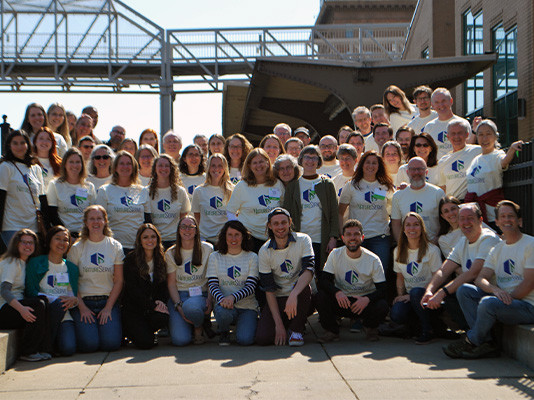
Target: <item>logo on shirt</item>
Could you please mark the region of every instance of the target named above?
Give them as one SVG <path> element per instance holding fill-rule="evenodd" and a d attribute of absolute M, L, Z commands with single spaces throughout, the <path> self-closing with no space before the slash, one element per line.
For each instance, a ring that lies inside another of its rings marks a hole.
<path fill-rule="evenodd" d="M 423 210 L 423 204 L 420 202 L 415 202 L 411 204 L 410 205 L 410 211 L 412 212 L 421 213 Z"/>
<path fill-rule="evenodd" d="M 133 198 L 129 196 L 126 195 L 120 198 L 121 205 L 122 203 L 125 206 L 129 207 L 133 205 Z"/>
<path fill-rule="evenodd" d="M 453 171 L 458 172 L 464 169 L 464 163 L 462 160 L 458 160 L 452 163 L 452 169 Z"/>
<path fill-rule="evenodd" d="M 187 189 L 188 193 L 191 195 L 192 195 L 194 191 L 197 186 L 198 185 L 190 185 Z"/>
<path fill-rule="evenodd" d="M 378 194 L 371 190 L 371 191 L 365 193 L 364 196 L 365 200 L 370 203 L 386 199 L 385 198 L 385 196 Z"/>
<path fill-rule="evenodd" d="M 241 276 L 241 268 L 237 266 L 232 266 L 227 269 L 227 274 L 230 278 L 234 280 Z"/>
<path fill-rule="evenodd" d="M 77 207 L 82 206 L 85 200 L 84 198 L 77 196 L 74 193 L 70 198 L 70 200 L 71 204 Z"/>
<path fill-rule="evenodd" d="M 474 168 L 470 174 L 473 178 L 474 177 L 480 172 L 482 168 L 481 166 L 478 166 Z"/>
<path fill-rule="evenodd" d="M 262 195 L 258 197 L 259 204 L 266 207 L 270 205 L 273 200 L 275 200 L 275 199 L 267 195 Z"/>
<path fill-rule="evenodd" d="M 444 143 L 446 142 L 447 138 L 447 132 L 445 131 L 441 131 L 443 132 L 438 133 L 437 137 L 439 142 Z"/>
<path fill-rule="evenodd" d="M 194 266 L 191 262 L 192 261 L 189 261 L 184 264 L 184 270 L 186 274 L 191 275 L 197 272 L 198 271 L 198 267 Z"/>
<path fill-rule="evenodd" d="M 470 270 L 470 269 L 472 265 L 472 260 L 470 259 L 468 259 L 466 263 L 466 269 L 469 270 Z"/>
<path fill-rule="evenodd" d="M 411 262 L 407 264 L 407 273 L 412 276 L 413 276 L 417 274 L 419 270 L 419 264 L 416 262 Z"/>
<path fill-rule="evenodd" d="M 42 167 L 42 174 L 45 179 L 48 175 L 48 169 L 47 169 L 44 167 Z"/>
<path fill-rule="evenodd" d="M 281 265 L 280 263 L 280 268 L 282 272 L 287 273 L 291 272 L 294 268 L 291 261 L 286 259 Z"/>
<path fill-rule="evenodd" d="M 230 181 L 235 185 L 240 181 L 240 178 L 238 177 L 233 177 L 229 179 L 231 180 Z"/>
<path fill-rule="evenodd" d="M 303 199 L 309 203 L 310 202 L 316 197 L 316 192 L 317 191 L 308 189 L 303 192 Z"/>
<path fill-rule="evenodd" d="M 338 197 L 342 196 L 341 195 L 342 189 L 344 188 L 340 188 L 338 192 Z"/>
<path fill-rule="evenodd" d="M 357 275 L 356 271 L 350 270 L 352 271 L 348 271 L 345 275 L 345 281 L 352 285 L 358 283 L 358 273 Z"/>
<path fill-rule="evenodd" d="M 55 280 L 55 275 L 48 275 L 47 280 L 48 285 L 51 287 L 55 287 L 56 279 Z"/>
<path fill-rule="evenodd" d="M 511 275 L 514 273 L 515 267 L 515 263 L 513 260 L 509 259 L 503 263 L 504 271 L 506 274 Z"/>
<path fill-rule="evenodd" d="M 222 207 L 223 205 L 223 200 L 222 198 L 218 196 L 213 196 L 215 197 L 210 198 L 209 202 L 211 207 L 215 209 L 218 209 Z"/>
<path fill-rule="evenodd" d="M 157 207 L 160 211 L 164 212 L 168 211 L 171 207 L 171 203 L 170 201 L 166 199 L 162 199 L 157 203 Z"/>
<path fill-rule="evenodd" d="M 99 266 L 103 264 L 105 260 L 105 256 L 103 254 L 99 253 L 95 253 L 90 256 L 90 260 L 92 264 Z"/>

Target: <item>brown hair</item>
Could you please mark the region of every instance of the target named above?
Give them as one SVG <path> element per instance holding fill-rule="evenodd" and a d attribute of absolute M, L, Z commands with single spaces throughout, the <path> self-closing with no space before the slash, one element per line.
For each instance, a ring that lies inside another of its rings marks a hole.
<path fill-rule="evenodd" d="M 419 222 L 421 226 L 421 234 L 419 240 L 418 249 L 417 262 L 421 262 L 427 251 L 429 246 L 429 240 L 427 234 L 426 227 L 423 219 L 420 215 L 415 212 L 408 212 L 405 216 L 403 220 L 401 233 L 397 247 L 398 249 L 396 261 L 403 264 L 407 264 L 408 256 L 408 239 L 404 231 L 405 229 L 405 224 L 408 217 L 415 217 Z"/>
<path fill-rule="evenodd" d="M 157 243 L 153 253 L 154 273 L 154 282 L 162 282 L 166 281 L 166 264 L 164 256 L 164 251 L 160 234 L 156 227 L 150 223 L 143 223 L 138 229 L 136 236 L 134 248 L 135 257 L 140 276 L 146 279 L 149 279 L 149 267 L 145 257 L 145 252 L 141 243 L 141 237 L 144 232 L 149 229 L 156 233 Z"/>
<path fill-rule="evenodd" d="M 250 167 L 251 162 L 256 156 L 260 156 L 264 158 L 268 164 L 268 167 L 266 172 L 265 183 L 266 186 L 273 186 L 277 181 L 273 173 L 272 165 L 268 155 L 262 148 L 255 148 L 248 154 L 242 169 L 242 180 L 246 182 L 249 186 L 257 186 L 256 178 Z"/>
<path fill-rule="evenodd" d="M 130 159 L 132 163 L 132 173 L 130 177 L 130 184 L 139 184 L 140 182 L 138 176 L 139 171 L 139 167 L 137 162 L 134 156 L 125 150 L 121 150 L 116 153 L 116 155 L 112 165 L 112 176 L 111 183 L 117 185 L 119 177 L 118 178 L 117 168 L 121 157 L 126 157 Z"/>
<path fill-rule="evenodd" d="M 195 226 L 195 233 L 193 249 L 192 257 L 191 262 L 194 266 L 200 266 L 202 263 L 202 248 L 201 244 L 199 226 L 193 215 L 187 215 L 180 219 L 177 225 L 176 240 L 176 244 L 169 251 L 173 249 L 174 256 L 174 260 L 177 265 L 182 265 L 183 259 L 181 253 L 182 244 L 181 240 L 180 231 L 180 227 L 185 219 L 189 219 L 194 222 Z"/>
<path fill-rule="evenodd" d="M 178 166 L 173 158 L 167 154 L 161 154 L 153 161 L 152 167 L 151 178 L 149 188 L 149 197 L 154 200 L 158 190 L 158 178 L 156 170 L 156 166 L 158 161 L 163 160 L 167 160 L 170 164 L 170 169 L 169 180 L 171 191 L 171 201 L 175 201 L 178 196 L 178 187 L 183 185 L 178 169 Z"/>
<path fill-rule="evenodd" d="M 206 167 L 206 177 L 205 182 L 200 186 L 210 186 L 208 185 L 219 186 L 222 190 L 224 195 L 224 199 L 229 199 L 233 191 L 234 187 L 230 180 L 229 174 L 228 163 L 226 157 L 219 153 L 211 155 L 208 159 Z M 213 159 L 218 159 L 222 162 L 224 170 L 223 175 L 221 178 L 221 182 L 217 185 L 213 182 L 209 171 Z"/>
<path fill-rule="evenodd" d="M 89 231 L 87 225 L 88 216 L 89 212 L 94 211 L 98 211 L 102 213 L 104 220 L 104 224 L 103 233 L 105 236 L 112 237 L 113 234 L 109 226 L 108 218 L 106 209 L 102 206 L 97 204 L 93 205 L 87 207 L 84 211 L 83 220 L 83 226 L 81 232 L 80 237 L 77 241 L 86 241 L 89 237 Z"/>
<path fill-rule="evenodd" d="M 390 85 L 385 89 L 383 96 L 383 104 L 387 114 L 390 115 L 393 113 L 399 113 L 400 109 L 391 105 L 387 99 L 387 95 L 391 93 L 395 96 L 400 97 L 404 107 L 406 111 L 411 111 L 411 106 L 404 92 L 398 87 L 394 85 Z"/>
<path fill-rule="evenodd" d="M 82 155 L 79 149 L 72 146 L 64 155 L 63 159 L 62 159 L 60 171 L 60 175 L 58 179 L 59 182 L 67 182 L 67 177 L 66 164 L 70 157 L 76 156 L 80 157 L 81 164 L 81 168 L 80 172 L 78 176 L 79 180 L 79 184 L 83 186 L 87 176 L 87 172 L 84 160 Z"/>
<path fill-rule="evenodd" d="M 229 147 L 230 143 L 233 139 L 237 139 L 241 142 L 242 146 L 242 154 L 240 163 L 239 168 L 242 169 L 247 156 L 253 148 L 252 144 L 248 140 L 245 136 L 239 133 L 237 133 L 230 136 L 224 143 L 224 148 L 223 152 L 224 156 L 229 163 L 231 163 L 231 159 L 229 153 Z"/>
<path fill-rule="evenodd" d="M 48 153 L 48 159 L 53 170 L 54 176 L 58 176 L 60 174 L 60 170 L 62 161 L 61 157 L 57 154 L 56 141 L 53 132 L 50 128 L 42 127 L 34 136 L 32 141 L 33 143 L 33 150 L 37 156 L 37 152 L 36 141 L 38 136 L 42 133 L 46 133 L 51 141 L 51 147 Z"/>
<path fill-rule="evenodd" d="M 375 151 L 371 150 L 364 153 L 359 161 L 355 172 L 351 181 L 355 188 L 360 189 L 359 183 L 363 178 L 363 167 L 367 158 L 373 156 L 377 158 L 378 162 L 378 170 L 376 174 L 376 178 L 379 183 L 386 186 L 388 190 L 393 190 L 394 186 L 391 178 L 387 172 L 385 166 L 384 162 L 381 156 Z"/>

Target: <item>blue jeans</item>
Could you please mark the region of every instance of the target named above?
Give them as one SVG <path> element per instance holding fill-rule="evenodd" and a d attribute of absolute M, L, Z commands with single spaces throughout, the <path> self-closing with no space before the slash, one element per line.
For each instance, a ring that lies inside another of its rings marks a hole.
<path fill-rule="evenodd" d="M 405 324 L 407 323 L 412 312 L 416 314 L 420 322 L 423 333 L 428 333 L 432 331 L 431 315 L 432 311 L 421 306 L 420 302 L 425 292 L 425 288 L 412 288 L 409 293 L 410 297 L 410 301 L 408 303 L 398 302 L 393 304 L 390 314 L 391 320 L 400 324 Z"/>
<path fill-rule="evenodd" d="M 75 331 L 78 344 L 78 350 L 81 352 L 94 352 L 98 350 L 105 351 L 114 351 L 119 349 L 122 341 L 122 329 L 120 311 L 117 302 L 113 307 L 111 313 L 111 320 L 109 320 L 102 326 L 97 319 L 97 314 L 106 306 L 107 299 L 95 300 L 84 299 L 85 304 L 94 314 L 95 321 L 91 323 L 86 323 L 81 320 L 79 309 L 77 307 L 71 310 L 71 314 L 74 321 Z"/>
<path fill-rule="evenodd" d="M 243 345 L 249 345 L 253 344 L 255 336 L 257 324 L 257 317 L 258 315 L 256 310 L 235 308 L 231 309 L 227 309 L 217 304 L 214 308 L 214 313 L 218 326 L 219 332 L 229 332 L 231 323 L 236 323 L 236 339 L 238 344 Z"/>
<path fill-rule="evenodd" d="M 2 240 L 7 248 L 11 239 L 15 234 L 18 231 L 2 231 L 0 234 Z"/>
<path fill-rule="evenodd" d="M 61 300 L 57 299 L 49 305 L 49 321 L 50 337 L 52 346 L 56 348 L 62 356 L 70 356 L 74 354 L 76 350 L 76 338 L 74 325 L 73 321 L 62 321 L 66 313 L 62 306 Z"/>
<path fill-rule="evenodd" d="M 169 325 L 172 344 L 178 346 L 184 346 L 190 344 L 193 337 L 192 332 L 193 326 L 184 320 L 179 312 L 175 310 L 172 300 L 171 298 L 168 303 L 169 315 Z M 190 297 L 189 291 L 179 291 L 180 299 L 183 303 L 182 307 L 185 317 L 193 323 L 194 327 L 199 327 L 203 324 L 206 308 L 207 293 L 203 293 L 203 295 Z"/>
<path fill-rule="evenodd" d="M 463 284 L 457 291 L 457 298 L 468 323 L 471 328 L 467 333 L 469 340 L 474 344 L 478 346 L 491 340 L 490 332 L 493 326 L 497 321 L 509 325 L 534 323 L 534 306 L 525 301 L 514 299 L 510 305 L 504 304 L 501 300 L 494 296 L 490 295 L 479 288 L 471 284 Z"/>
<path fill-rule="evenodd" d="M 390 266 L 391 258 L 391 236 L 381 235 L 366 239 L 365 238 L 361 246 L 377 255 L 381 260 L 384 271 L 387 271 Z"/>

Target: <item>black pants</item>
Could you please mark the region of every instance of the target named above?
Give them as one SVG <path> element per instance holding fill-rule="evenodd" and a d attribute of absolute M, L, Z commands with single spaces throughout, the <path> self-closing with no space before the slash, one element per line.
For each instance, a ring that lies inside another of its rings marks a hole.
<path fill-rule="evenodd" d="M 358 315 L 352 312 L 350 308 L 346 309 L 340 307 L 335 297 L 320 289 L 317 295 L 317 301 L 316 306 L 319 313 L 319 319 L 321 326 L 326 330 L 338 334 L 339 332 L 339 326 L 336 320 L 336 316 L 347 317 L 358 317 L 362 319 L 363 326 L 369 328 L 377 328 L 380 323 L 384 320 L 389 310 L 389 308 L 385 299 L 380 299 L 370 302 L 364 310 Z M 349 297 L 351 304 L 357 300 L 353 297 Z"/>
<path fill-rule="evenodd" d="M 154 346 L 155 332 L 158 330 L 168 326 L 169 316 L 168 314 L 152 311 L 145 315 L 141 313 L 137 310 L 133 311 L 123 308 L 122 313 L 123 331 L 125 336 L 131 340 L 135 346 L 141 349 L 149 349 Z"/>
<path fill-rule="evenodd" d="M 19 300 L 22 305 L 33 308 L 33 313 L 36 317 L 36 321 L 32 323 L 25 321 L 17 310 L 16 310 L 8 304 L 6 304 L 0 308 L 0 329 L 23 329 L 21 345 L 21 355 L 28 355 L 36 353 L 40 351 L 46 351 L 49 343 L 48 334 L 46 312 L 46 302 L 36 297 Z"/>

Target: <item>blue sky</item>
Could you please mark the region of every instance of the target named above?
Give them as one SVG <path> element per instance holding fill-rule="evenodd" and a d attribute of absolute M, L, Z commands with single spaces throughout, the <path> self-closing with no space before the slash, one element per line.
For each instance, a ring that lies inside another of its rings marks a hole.
<path fill-rule="evenodd" d="M 220 1 L 210 0 L 194 1 L 172 0 L 125 0 L 124 3 L 165 29 L 237 27 L 300 26 L 313 25 L 319 10 L 319 0 L 273 0 L 269 1 L 245 0 L 230 0 Z M 33 102 L 41 103 L 47 110 L 49 104 L 58 101 L 78 115 L 84 106 L 90 104 L 99 108 L 99 122 L 95 132 L 101 139 L 107 139 L 112 126 L 119 124 L 126 128 L 127 136 L 137 139 L 141 131 L 146 128 L 153 128 L 159 131 L 159 95 L 91 94 L 29 93 L 0 93 L 0 114 L 8 114 L 8 120 L 14 128 L 20 127 L 26 106 Z M 197 132 L 206 134 L 221 133 L 222 114 L 222 94 L 178 94 L 174 103 L 174 130 L 182 134 L 185 144 L 190 143 Z"/>

